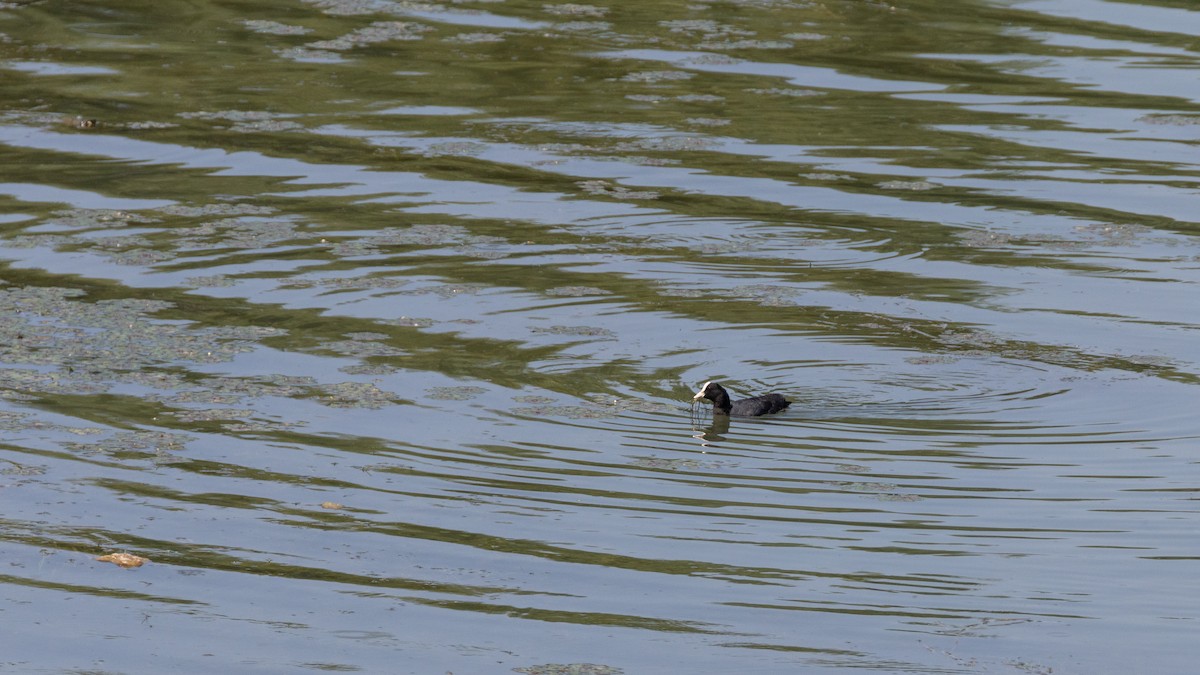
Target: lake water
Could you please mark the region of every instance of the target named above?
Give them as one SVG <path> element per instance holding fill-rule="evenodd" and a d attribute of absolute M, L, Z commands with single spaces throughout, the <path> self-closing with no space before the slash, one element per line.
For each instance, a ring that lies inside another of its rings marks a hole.
<path fill-rule="evenodd" d="M 1200 624 L 1200 287 L 1200 14 L 1190 3 L 1083 0 L 555 2 L 328 0 L 127 3 L 0 2 L 0 514 L 2 671 L 15 673 L 304 672 L 615 675 L 619 673 L 1184 673 L 1196 667 Z M 783 415 L 731 421 L 688 403 L 704 380 L 718 380 L 738 396 L 777 391 L 794 401 Z"/>

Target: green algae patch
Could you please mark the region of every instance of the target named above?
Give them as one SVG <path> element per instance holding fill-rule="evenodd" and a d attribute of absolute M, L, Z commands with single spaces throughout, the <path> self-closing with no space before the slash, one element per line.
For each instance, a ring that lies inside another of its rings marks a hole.
<path fill-rule="evenodd" d="M 555 335 L 578 337 L 591 337 L 615 339 L 616 335 L 613 331 L 601 327 L 579 326 L 568 326 L 556 325 L 548 327 L 534 327 L 530 329 L 533 333 Z"/>
<path fill-rule="evenodd" d="M 145 315 L 173 308 L 174 304 L 166 301 L 132 298 L 86 301 L 82 290 L 50 287 L 27 287 L 0 289 L 0 362 L 42 365 L 67 365 L 69 373 L 92 370 L 113 372 L 138 370 L 143 367 L 185 363 L 213 363 L 231 360 L 237 354 L 251 351 L 261 338 L 283 334 L 279 329 L 243 327 L 193 328 L 183 322 L 152 320 Z"/>
<path fill-rule="evenodd" d="M 554 297 L 577 297 L 600 296 L 611 295 L 611 292 L 600 288 L 587 286 L 565 286 L 548 289 L 544 292 L 546 295 Z"/>
<path fill-rule="evenodd" d="M 397 348 L 371 340 L 342 340 L 326 342 L 319 345 L 318 349 L 324 351 L 331 351 L 340 355 L 359 358 L 378 357 L 397 357 L 409 354 L 405 350 Z"/>
<path fill-rule="evenodd" d="M 615 416 L 618 411 L 613 409 L 607 409 L 593 406 L 563 405 L 558 406 L 550 405 L 539 405 L 539 406 L 515 408 L 512 413 L 519 416 L 542 418 L 547 417 L 560 417 L 570 419 L 595 419 Z"/>
<path fill-rule="evenodd" d="M 630 464 L 636 467 L 648 469 L 670 471 L 701 470 L 713 470 L 728 466 L 727 463 L 700 460 L 689 458 L 640 457 L 633 460 Z"/>
<path fill-rule="evenodd" d="M 543 5 L 543 9 L 546 13 L 559 16 L 580 17 L 603 17 L 609 12 L 608 8 L 590 5 L 571 3 L 562 3 L 564 4 Z"/>
<path fill-rule="evenodd" d="M 622 675 L 624 670 L 606 665 L 587 663 L 559 664 L 551 663 L 525 667 L 513 668 L 514 672 L 523 673 L 527 675 Z"/>
<path fill-rule="evenodd" d="M 311 29 L 300 26 L 291 25 L 269 20 L 244 20 L 240 23 L 249 30 L 257 33 L 271 35 L 300 35 L 312 32 Z"/>
<path fill-rule="evenodd" d="M 787 306 L 796 305 L 795 298 L 801 294 L 802 290 L 797 288 L 770 284 L 755 284 L 753 285 L 738 286 L 730 290 L 730 294 L 757 301 L 764 306 Z"/>
<path fill-rule="evenodd" d="M 472 399 L 487 392 L 487 389 L 476 386 L 455 386 L 453 387 L 433 387 L 426 390 L 426 397 L 431 399 L 444 400 L 467 400 Z"/>
<path fill-rule="evenodd" d="M 381 389 L 370 383 L 352 382 L 343 382 L 319 387 L 321 394 L 315 398 L 317 402 L 330 407 L 343 408 L 369 408 L 376 409 L 397 403 L 398 397 L 394 394 Z"/>
<path fill-rule="evenodd" d="M 72 442 L 62 442 L 64 448 L 83 455 L 102 455 L 117 459 L 133 460 L 140 459 L 149 459 L 161 462 L 177 459 L 176 453 L 182 450 L 193 437 L 184 434 L 160 431 L 140 431 L 119 431 L 104 439 L 92 443 Z"/>

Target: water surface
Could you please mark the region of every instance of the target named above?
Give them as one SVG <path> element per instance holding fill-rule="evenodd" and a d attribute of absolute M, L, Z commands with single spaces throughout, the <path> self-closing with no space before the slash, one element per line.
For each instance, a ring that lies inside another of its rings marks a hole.
<path fill-rule="evenodd" d="M 365 0 L 148 4 L 0 2 L 0 379 L 1 617 L 8 637 L 0 667 L 18 672 L 448 672 L 461 673 L 880 672 L 960 673 L 1186 672 L 1197 659 L 1197 423 L 1200 139 L 1199 14 L 1181 3 L 1034 0 L 888 3 L 783 1 L 574 4 Z M 782 416 L 730 421 L 688 409 L 692 391 L 712 378 L 741 395 L 779 391 L 794 401 Z M 99 558 L 117 552 L 148 560 L 129 570 Z"/>

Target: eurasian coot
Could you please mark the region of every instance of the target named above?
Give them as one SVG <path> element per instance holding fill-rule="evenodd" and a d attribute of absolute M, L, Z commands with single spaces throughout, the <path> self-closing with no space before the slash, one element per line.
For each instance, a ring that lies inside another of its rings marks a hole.
<path fill-rule="evenodd" d="M 773 393 L 749 398 L 731 402 L 730 398 L 725 389 L 715 382 L 710 381 L 705 383 L 695 395 L 692 401 L 707 400 L 713 402 L 713 414 L 740 416 L 758 416 L 780 412 L 789 406 L 790 402 L 781 395 Z"/>

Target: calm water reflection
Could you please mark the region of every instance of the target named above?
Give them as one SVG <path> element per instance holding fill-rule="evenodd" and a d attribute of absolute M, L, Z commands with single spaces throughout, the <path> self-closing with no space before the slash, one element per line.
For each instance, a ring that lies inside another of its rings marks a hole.
<path fill-rule="evenodd" d="M 1196 399 L 1200 370 L 1195 146 L 1200 137 L 1199 14 L 1173 2 L 733 2 L 577 4 L 297 0 L 281 3 L 0 3 L 0 270 L 0 400 L 4 664 L 15 672 L 285 671 L 607 673 L 702 672 L 1186 672 L 1196 660 Z M 742 395 L 780 390 L 795 404 L 772 419 L 726 420 L 688 411 L 692 391 L 711 378 Z M 117 551 L 151 561 L 128 571 L 94 558 Z"/>

